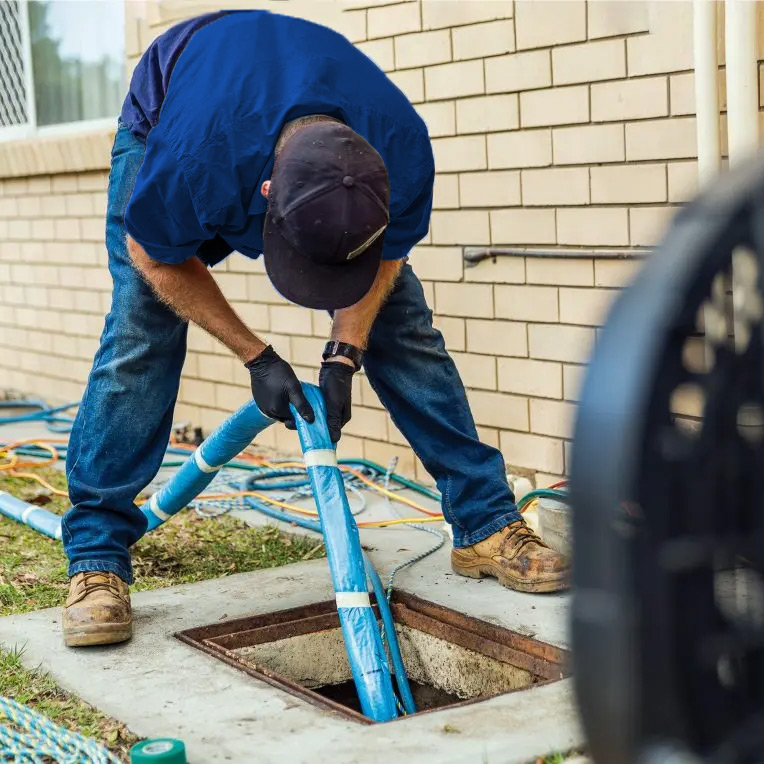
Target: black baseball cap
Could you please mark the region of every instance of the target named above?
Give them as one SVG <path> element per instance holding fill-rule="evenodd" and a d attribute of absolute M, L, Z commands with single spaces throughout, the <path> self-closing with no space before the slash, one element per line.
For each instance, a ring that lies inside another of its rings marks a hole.
<path fill-rule="evenodd" d="M 309 123 L 290 137 L 277 157 L 272 175 L 263 235 L 265 268 L 275 288 L 288 300 L 309 308 L 335 310 L 350 306 L 363 298 L 373 284 L 381 261 L 385 229 L 389 221 L 389 182 L 386 168 L 380 155 L 365 139 L 343 123 L 331 121 Z"/>

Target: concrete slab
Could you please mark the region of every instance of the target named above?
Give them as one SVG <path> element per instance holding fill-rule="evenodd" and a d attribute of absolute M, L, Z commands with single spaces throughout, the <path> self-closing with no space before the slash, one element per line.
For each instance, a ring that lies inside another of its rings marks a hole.
<path fill-rule="evenodd" d="M 174 632 L 216 621 L 292 607 L 330 598 L 332 591 L 325 561 L 320 560 L 134 595 L 136 634 L 131 642 L 117 647 L 70 651 L 62 646 L 57 609 L 0 619 L 0 645 L 25 647 L 24 662 L 29 666 L 42 665 L 60 685 L 125 723 L 139 736 L 173 735 L 186 741 L 191 764 L 214 762 L 312 762 L 330 759 L 337 764 L 387 763 L 391 753 L 405 761 L 523 763 L 545 752 L 567 750 L 582 745 L 583 739 L 574 708 L 571 682 L 567 680 L 459 708 L 438 711 L 383 725 L 364 726 L 327 712 L 239 672 L 173 638 Z M 422 587 L 414 578 L 403 589 L 422 597 L 434 594 L 438 601 L 510 627 L 522 621 L 520 614 L 532 606 L 514 608 L 515 594 L 474 582 L 450 580 L 442 570 L 446 552 L 440 552 L 441 573 Z"/>

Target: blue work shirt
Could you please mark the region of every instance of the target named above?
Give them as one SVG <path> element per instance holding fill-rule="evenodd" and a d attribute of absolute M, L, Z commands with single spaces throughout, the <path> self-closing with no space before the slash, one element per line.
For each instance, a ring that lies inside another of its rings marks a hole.
<path fill-rule="evenodd" d="M 125 229 L 154 260 L 178 264 L 195 255 L 212 265 L 234 249 L 253 258 L 262 253 L 266 201 L 259 189 L 271 176 L 276 142 L 285 124 L 303 115 L 324 114 L 338 118 L 367 140 L 381 154 L 390 179 L 390 222 L 385 233 L 383 258 L 403 258 L 427 233 L 432 204 L 434 161 L 426 126 L 406 97 L 374 63 L 338 32 L 305 20 L 263 11 L 230 11 L 198 17 L 172 28 L 153 43 L 135 70 L 122 116 L 131 131 L 146 142 L 146 153 L 125 212 Z"/>

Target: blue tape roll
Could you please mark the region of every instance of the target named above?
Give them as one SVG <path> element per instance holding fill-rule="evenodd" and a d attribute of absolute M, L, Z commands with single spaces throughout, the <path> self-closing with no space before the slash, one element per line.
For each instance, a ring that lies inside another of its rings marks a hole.
<path fill-rule="evenodd" d="M 371 606 L 342 606 L 343 601 L 353 603 L 368 600 L 368 593 L 365 568 L 358 530 L 350 511 L 341 474 L 336 464 L 335 447 L 329 437 L 323 398 L 318 387 L 303 383 L 304 391 L 315 413 L 315 423 L 308 424 L 293 410 L 307 469 L 320 517 L 329 566 L 335 591 L 338 595 L 338 611 L 353 677 L 364 714 L 375 721 L 389 721 L 398 715 L 389 668 L 377 621 Z"/>

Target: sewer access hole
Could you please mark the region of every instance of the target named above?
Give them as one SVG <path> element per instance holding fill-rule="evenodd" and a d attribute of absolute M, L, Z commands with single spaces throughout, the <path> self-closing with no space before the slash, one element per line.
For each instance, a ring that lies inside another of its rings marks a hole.
<path fill-rule="evenodd" d="M 458 703 L 462 700 L 457 696 L 427 684 L 421 683 L 409 678 L 409 685 L 418 711 L 425 711 L 452 705 Z M 317 687 L 314 691 L 321 696 L 361 714 L 361 706 L 355 685 L 352 679 L 338 684 Z"/>
<path fill-rule="evenodd" d="M 404 664 L 419 713 L 476 701 L 559 679 L 567 675 L 568 654 L 553 646 L 404 593 L 395 593 L 391 605 Z M 318 705 L 359 721 L 372 723 L 361 714 L 334 601 L 310 605 L 192 629 L 175 635 L 181 640 L 214 656 L 247 673 Z"/>

